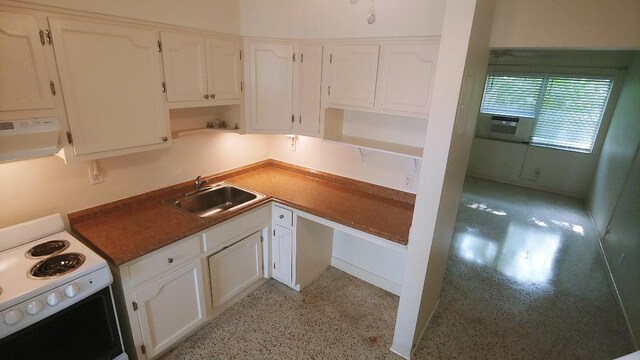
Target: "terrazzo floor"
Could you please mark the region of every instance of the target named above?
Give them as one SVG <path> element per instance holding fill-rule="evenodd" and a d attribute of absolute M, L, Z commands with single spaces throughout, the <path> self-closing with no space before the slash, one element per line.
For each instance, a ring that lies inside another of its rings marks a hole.
<path fill-rule="evenodd" d="M 634 351 L 622 313 L 613 294 L 590 219 L 581 200 L 467 177 L 452 243 L 440 304 L 411 359 L 611 359 Z M 163 359 L 401 359 L 388 350 L 392 341 L 398 297 L 335 269 L 331 268 L 299 294 L 272 279 L 165 355 Z"/>

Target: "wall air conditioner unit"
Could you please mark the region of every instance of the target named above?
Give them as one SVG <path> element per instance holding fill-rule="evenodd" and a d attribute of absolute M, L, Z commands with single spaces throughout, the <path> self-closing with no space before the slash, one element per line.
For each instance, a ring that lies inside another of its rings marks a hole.
<path fill-rule="evenodd" d="M 479 113 L 476 136 L 483 138 L 490 138 L 513 142 L 525 143 L 529 142 L 531 133 L 533 128 L 534 118 L 524 117 L 518 117 Z"/>

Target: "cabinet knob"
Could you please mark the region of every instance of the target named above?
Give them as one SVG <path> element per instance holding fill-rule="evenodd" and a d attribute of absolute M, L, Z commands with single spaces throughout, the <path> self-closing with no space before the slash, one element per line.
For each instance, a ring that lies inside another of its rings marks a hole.
<path fill-rule="evenodd" d="M 167 142 L 168 141 L 168 137 L 167 136 L 163 136 L 162 139 L 163 142 Z"/>
<path fill-rule="evenodd" d="M 284 215 L 280 214 L 282 215 L 279 215 L 279 218 L 282 219 L 284 218 Z"/>
<path fill-rule="evenodd" d="M 208 93 L 207 95 L 206 93 L 204 96 L 205 99 L 208 99 L 209 97 Z"/>
<path fill-rule="evenodd" d="M 215 94 L 211 94 L 210 97 L 211 99 L 215 99 Z"/>
<path fill-rule="evenodd" d="M 169 264 L 173 263 L 174 261 L 174 259 L 170 257 L 167 259 L 167 260 Z"/>

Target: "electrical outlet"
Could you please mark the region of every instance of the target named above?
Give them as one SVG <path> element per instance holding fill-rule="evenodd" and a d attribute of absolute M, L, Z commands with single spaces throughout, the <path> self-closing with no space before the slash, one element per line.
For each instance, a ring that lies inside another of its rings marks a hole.
<path fill-rule="evenodd" d="M 93 185 L 99 184 L 104 182 L 104 176 L 101 174 L 94 174 L 94 172 L 92 168 L 90 167 L 88 170 L 90 179 L 90 183 Z"/>
<path fill-rule="evenodd" d="M 413 187 L 414 179 L 414 175 L 412 174 L 406 174 L 403 179 L 402 187 L 406 189 L 412 189 Z"/>

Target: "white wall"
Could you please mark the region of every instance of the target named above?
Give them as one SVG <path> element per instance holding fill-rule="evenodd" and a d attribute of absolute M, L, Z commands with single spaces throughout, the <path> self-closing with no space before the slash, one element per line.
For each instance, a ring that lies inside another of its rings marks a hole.
<path fill-rule="evenodd" d="M 482 91 L 489 54 L 488 44 L 495 1 L 451 0 L 447 2 L 432 101 L 421 170 L 424 177 L 420 179 L 407 252 L 407 261 L 398 312 L 392 350 L 407 358 L 420 338 L 439 300 L 453 228 L 456 217 L 478 110 L 480 103 L 478 93 Z"/>
<path fill-rule="evenodd" d="M 589 189 L 597 160 L 597 154 L 587 154 L 565 151 L 481 138 L 474 138 L 468 169 L 468 175 L 540 190 L 567 195 L 580 198 L 584 198 Z M 536 178 L 535 169 L 539 169 L 540 175 Z"/>
<path fill-rule="evenodd" d="M 619 196 L 625 179 L 634 157 L 637 147 L 640 142 L 640 52 L 638 52 L 633 63 L 630 68 L 616 107 L 607 136 L 604 143 L 591 189 L 588 198 L 588 203 L 598 234 L 602 238 Z"/>
<path fill-rule="evenodd" d="M 417 169 L 413 159 L 372 151 L 365 151 L 363 161 L 361 158 L 358 149 L 339 144 L 327 142 L 314 138 L 302 136 L 298 137 L 296 151 L 289 151 L 290 139 L 283 135 L 273 135 L 270 150 L 270 158 L 309 168 L 400 190 L 415 193 L 416 185 L 419 180 L 419 162 Z M 414 185 L 409 189 L 402 187 L 405 174 L 414 174 Z"/>
<path fill-rule="evenodd" d="M 640 274 L 637 270 L 640 268 L 640 222 L 638 217 L 640 213 L 640 65 L 640 52 L 638 52 L 630 69 L 616 108 L 610 128 L 605 141 L 587 203 L 595 225 L 615 284 L 637 347 L 640 342 Z M 610 233 L 606 232 L 610 225 Z"/>
<path fill-rule="evenodd" d="M 240 8 L 239 1 L 219 0 L 96 0 L 22 0 L 20 2 L 37 4 L 84 11 L 163 23 L 233 34 L 240 34 Z"/>
<path fill-rule="evenodd" d="M 241 34 L 245 36 L 252 36 L 301 39 L 308 38 L 338 38 L 361 37 L 440 35 L 445 1 L 441 0 L 409 0 L 377 1 L 375 6 L 376 22 L 372 25 L 367 24 L 367 17 L 371 4 L 369 0 L 360 0 L 355 6 L 348 0 L 240 0 Z"/>
<path fill-rule="evenodd" d="M 594 48 L 598 49 L 631 48 L 640 48 L 640 1 L 636 0 L 534 0 L 497 0 L 490 45 L 492 47 L 567 48 Z"/>
<path fill-rule="evenodd" d="M 66 165 L 57 156 L 4 163 L 0 163 L 0 228 L 57 212 L 64 214 L 78 210 L 186 181 L 200 175 L 206 175 L 241 166 L 267 158 L 269 141 L 266 136 L 227 134 L 205 134 L 185 137 L 174 142 L 171 148 L 140 153 L 99 160 L 98 162 L 104 176 L 104 183 L 90 186 L 88 170 L 89 163 Z"/>
<path fill-rule="evenodd" d="M 531 72 L 580 74 L 613 77 L 614 85 L 592 152 L 588 154 L 526 145 L 483 138 L 474 139 L 468 170 L 468 175 L 540 190 L 584 198 L 589 189 L 597 162 L 625 75 L 625 71 L 620 69 L 628 66 L 633 58 L 633 51 L 598 51 L 532 50 L 510 49 L 496 52 L 491 57 L 489 70 L 500 72 Z M 535 169 L 539 169 L 540 175 L 536 177 Z"/>

